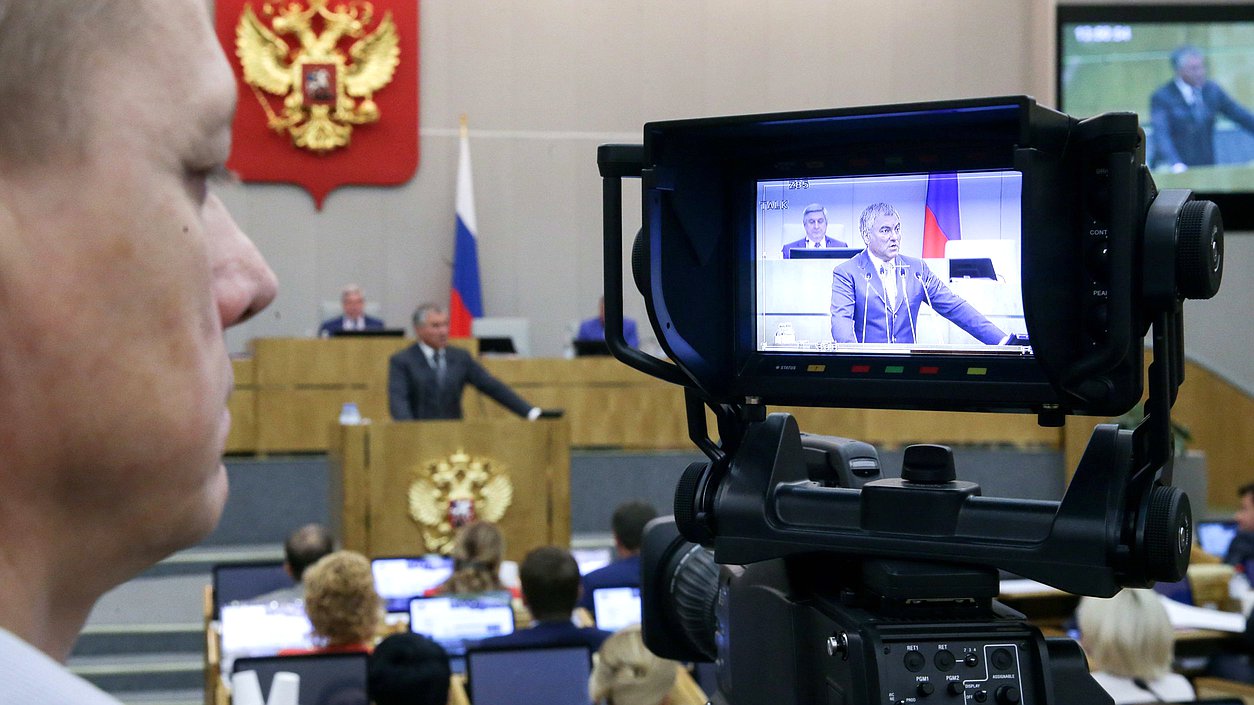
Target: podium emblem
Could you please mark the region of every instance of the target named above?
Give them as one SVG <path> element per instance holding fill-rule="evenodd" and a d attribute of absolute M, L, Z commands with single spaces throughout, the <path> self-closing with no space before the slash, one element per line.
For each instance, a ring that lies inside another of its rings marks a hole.
<path fill-rule="evenodd" d="M 454 536 L 459 527 L 476 520 L 496 522 L 501 519 L 512 502 L 513 488 L 505 466 L 489 458 L 472 457 L 461 449 L 446 458 L 430 460 L 419 464 L 413 471 L 414 477 L 408 492 L 409 515 L 421 527 L 426 551 L 437 553 L 447 553 L 451 550 Z"/>

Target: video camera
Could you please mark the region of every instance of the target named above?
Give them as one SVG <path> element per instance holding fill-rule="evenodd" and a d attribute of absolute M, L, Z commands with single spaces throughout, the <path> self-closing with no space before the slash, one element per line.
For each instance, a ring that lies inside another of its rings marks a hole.
<path fill-rule="evenodd" d="M 644 542 L 642 592 L 646 644 L 657 654 L 678 660 L 716 661 L 719 687 L 712 701 L 737 705 L 813 703 L 995 702 L 999 705 L 1110 702 L 1091 678 L 1075 642 L 1048 638 L 998 602 L 998 568 L 1078 594 L 1099 596 L 1184 576 L 1193 537 L 1188 499 L 1172 482 L 1170 409 L 1183 376 L 1182 300 L 1214 296 L 1222 276 L 1223 224 L 1215 206 L 1181 190 L 1157 191 L 1144 163 L 1144 141 L 1135 114 L 1115 113 L 1079 120 L 1039 106 L 1028 96 L 646 123 L 643 145 L 604 145 L 597 154 L 603 182 L 606 336 L 612 354 L 634 368 L 685 388 L 690 437 L 709 459 L 686 468 L 676 489 L 675 518 L 651 523 Z M 907 447 L 900 478 L 883 478 L 875 450 L 867 444 L 802 433 L 790 414 L 765 414 L 766 404 L 1035 413 L 1043 425 L 1060 425 L 1067 414 L 1119 415 L 1145 395 L 1144 339 L 1153 338 L 1145 420 L 1134 430 L 1098 425 L 1061 502 L 983 497 L 977 484 L 957 480 L 949 448 L 923 445 Z M 622 332 L 622 179 L 642 178 L 643 225 L 632 250 L 632 273 L 668 362 L 629 348 Z M 717 421 L 717 442 L 706 429 L 707 407 Z"/>

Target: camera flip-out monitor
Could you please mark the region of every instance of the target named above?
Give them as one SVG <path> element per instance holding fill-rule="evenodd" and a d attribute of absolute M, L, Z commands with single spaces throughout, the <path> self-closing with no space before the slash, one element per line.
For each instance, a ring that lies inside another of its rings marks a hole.
<path fill-rule="evenodd" d="M 1081 121 L 1039 106 L 1029 97 L 1010 97 L 909 105 L 647 123 L 642 148 L 602 147 L 602 174 L 643 177 L 643 226 L 633 253 L 636 277 L 661 345 L 681 371 L 640 361 L 640 368 L 699 391 L 707 402 L 959 410 L 1034 411 L 1057 422 L 1066 413 L 1119 415 L 1142 397 L 1143 340 L 1156 314 L 1177 304 L 1179 288 L 1219 285 L 1213 233 L 1207 232 L 1191 263 L 1175 263 L 1177 231 L 1191 217 L 1200 229 L 1221 231 L 1216 216 L 1185 192 L 1159 199 L 1144 163 L 1144 147 L 1135 114 L 1116 112 Z M 1152 206 L 1163 209 L 1156 232 L 1146 225 Z M 607 200 L 606 231 L 622 227 L 611 220 L 612 200 Z M 616 312 L 607 287 L 607 319 Z"/>

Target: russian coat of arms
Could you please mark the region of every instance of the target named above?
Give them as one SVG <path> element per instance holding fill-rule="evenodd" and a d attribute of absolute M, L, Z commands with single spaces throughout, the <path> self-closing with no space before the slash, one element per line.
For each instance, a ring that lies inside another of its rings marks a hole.
<path fill-rule="evenodd" d="M 253 90 L 266 113 L 268 126 L 277 132 L 290 134 L 294 146 L 321 154 L 349 145 L 353 127 L 380 120 L 380 112 L 372 96 L 391 82 L 400 58 L 398 32 L 389 10 L 376 24 L 373 3 L 356 0 L 346 0 L 329 7 L 330 0 L 266 0 L 260 6 L 260 16 L 247 4 L 236 27 L 236 51 L 245 81 Z M 263 92 L 283 98 L 281 111 L 276 112 Z M 354 40 L 344 53 L 339 45 Z M 283 37 L 294 38 L 294 47 Z"/>
<path fill-rule="evenodd" d="M 447 553 L 451 548 L 456 530 L 464 525 L 477 520 L 496 522 L 502 518 L 512 501 L 513 491 L 512 484 L 503 466 L 489 459 L 473 457 L 459 450 L 448 457 L 422 463 L 414 471 L 415 478 L 409 487 L 408 496 L 410 517 L 421 526 L 426 550 L 435 553 Z"/>

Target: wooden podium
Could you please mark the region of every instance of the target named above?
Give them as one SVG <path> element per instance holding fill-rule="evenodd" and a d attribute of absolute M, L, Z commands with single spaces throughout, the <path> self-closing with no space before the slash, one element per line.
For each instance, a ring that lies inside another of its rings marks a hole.
<path fill-rule="evenodd" d="M 345 547 L 372 557 L 417 555 L 440 550 L 439 542 L 452 538 L 451 517 L 472 511 L 477 518 L 495 521 L 506 535 L 506 559 L 520 561 L 529 550 L 546 544 L 570 545 L 570 429 L 565 419 L 529 421 L 518 419 L 497 420 L 384 422 L 355 426 L 334 426 L 331 432 L 329 491 L 333 530 Z"/>

